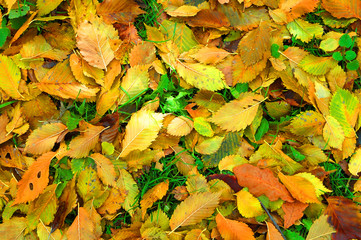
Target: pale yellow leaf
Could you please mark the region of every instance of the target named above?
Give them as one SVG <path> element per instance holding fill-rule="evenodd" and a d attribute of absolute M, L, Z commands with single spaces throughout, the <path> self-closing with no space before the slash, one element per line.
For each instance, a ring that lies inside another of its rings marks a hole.
<path fill-rule="evenodd" d="M 237 197 L 237 207 L 240 214 L 247 218 L 250 218 L 259 216 L 263 214 L 263 210 L 259 200 L 250 193 L 243 188 L 243 189 L 235 194 Z"/>
<path fill-rule="evenodd" d="M 116 181 L 116 175 L 113 163 L 106 157 L 103 155 L 99 153 L 93 153 L 93 154 L 89 156 L 94 160 L 97 166 L 97 172 L 99 177 L 102 181 L 104 184 L 114 186 L 116 185 L 115 179 Z"/>
<path fill-rule="evenodd" d="M 358 174 L 361 170 L 361 148 L 358 148 L 355 153 L 351 158 L 348 166 L 348 170 L 349 170 L 351 174 L 357 176 Z"/>
<path fill-rule="evenodd" d="M 264 99 L 263 96 L 251 93 L 242 93 L 238 99 L 231 101 L 227 103 L 216 112 L 212 115 L 211 121 L 218 125 L 223 129 L 227 131 L 239 131 L 246 128 L 247 126 L 251 124 L 254 119 L 256 115 L 261 102 Z"/>
<path fill-rule="evenodd" d="M 175 118 L 168 124 L 167 129 L 167 133 L 172 135 L 175 136 L 185 136 L 189 134 L 192 131 L 193 127 L 193 121 L 183 116 L 180 116 Z"/>
<path fill-rule="evenodd" d="M 199 153 L 207 155 L 215 153 L 220 147 L 223 141 L 224 137 L 225 136 L 213 136 L 215 137 L 208 138 L 196 145 L 195 150 Z"/>
<path fill-rule="evenodd" d="M 136 150 L 143 150 L 147 149 L 156 138 L 161 127 L 164 116 L 165 115 L 160 113 L 156 113 L 146 110 L 142 110 L 133 114 L 128 123 L 126 127 L 124 141 L 123 139 L 122 144 L 123 148 L 121 154 L 120 152 L 120 157 L 124 157 L 128 155 L 131 151 Z"/>
<path fill-rule="evenodd" d="M 126 198 L 122 204 L 122 206 L 131 216 L 133 215 L 135 210 L 134 205 L 135 207 L 137 202 L 136 198 L 139 192 L 139 190 L 137 186 L 137 184 L 134 180 L 131 174 L 124 169 L 120 169 L 119 179 L 118 177 L 117 184 L 118 188 L 122 190 L 127 192 Z"/>
<path fill-rule="evenodd" d="M 326 122 L 323 129 L 323 137 L 326 143 L 330 146 L 341 150 L 342 149 L 342 145 L 345 138 L 343 129 L 339 122 L 333 117 L 329 115 L 325 117 Z"/>
<path fill-rule="evenodd" d="M 318 219 L 314 221 L 310 229 L 309 230 L 306 240 L 331 240 L 331 235 L 334 233 L 336 233 L 336 231 L 331 225 L 328 221 L 329 216 L 322 214 Z"/>
<path fill-rule="evenodd" d="M 187 226 L 196 224 L 209 217 L 212 215 L 219 202 L 219 198 L 220 194 L 218 193 L 202 192 L 204 193 L 198 193 L 190 196 L 177 206 L 170 220 L 169 224 L 173 232 L 177 229 L 182 226 Z"/>
<path fill-rule="evenodd" d="M 174 17 L 186 17 L 195 16 L 201 9 L 198 8 L 194 6 L 187 5 L 183 5 L 173 10 L 166 10 L 166 13 L 171 16 Z"/>
<path fill-rule="evenodd" d="M 248 160 L 243 157 L 242 157 L 239 155 L 230 155 L 225 157 L 219 162 L 218 166 L 219 170 L 226 170 L 233 171 L 233 168 L 237 166 L 241 165 L 245 163 L 248 163 Z"/>

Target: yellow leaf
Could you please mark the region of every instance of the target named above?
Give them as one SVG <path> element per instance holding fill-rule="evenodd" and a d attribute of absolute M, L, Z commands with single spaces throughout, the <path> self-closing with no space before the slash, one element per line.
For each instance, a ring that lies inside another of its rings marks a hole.
<path fill-rule="evenodd" d="M 64 124 L 60 123 L 52 123 L 50 124 L 46 124 L 35 130 L 31 133 L 26 142 L 26 145 L 24 151 L 27 152 L 34 154 L 42 154 L 51 150 L 59 136 L 65 131 L 67 130 L 67 128 Z"/>
<path fill-rule="evenodd" d="M 169 224 L 172 230 L 172 232 L 182 226 L 187 226 L 196 224 L 209 217 L 212 215 L 219 202 L 219 198 L 220 194 L 218 193 L 202 192 L 204 193 L 197 193 L 190 196 L 177 206 L 170 220 Z"/>
<path fill-rule="evenodd" d="M 250 93 L 242 93 L 238 99 L 231 101 L 227 103 L 216 112 L 212 115 L 211 121 L 218 125 L 223 129 L 227 131 L 239 131 L 244 129 L 251 124 L 254 119 L 256 115 L 261 102 L 264 99 L 263 96 Z"/>
<path fill-rule="evenodd" d="M 120 152 L 120 157 L 124 157 L 128 155 L 131 151 L 136 150 L 143 150 L 147 149 L 156 138 L 160 129 L 162 125 L 162 121 L 164 117 L 164 115 L 160 113 L 156 113 L 149 111 L 145 110 L 141 110 L 133 114 L 126 127 L 124 139 L 122 143 L 123 147 L 121 154 Z"/>
<path fill-rule="evenodd" d="M 204 117 L 196 117 L 193 119 L 194 123 L 194 127 L 195 129 L 200 135 L 208 137 L 212 137 L 214 134 L 214 133 L 210 124 Z"/>
<path fill-rule="evenodd" d="M 24 217 L 14 217 L 9 220 L 5 221 L 5 219 L 1 225 L 0 223 L 0 235 L 4 237 L 6 237 L 6 239 L 18 239 L 25 238 L 25 230 L 27 229 L 28 225 L 28 220 Z"/>
<path fill-rule="evenodd" d="M 358 174 L 361 170 L 361 148 L 358 148 L 355 153 L 351 158 L 349 162 L 348 167 L 349 170 L 352 175 L 357 176 Z"/>
<path fill-rule="evenodd" d="M 202 90 L 206 90 L 215 91 L 220 90 L 226 87 L 224 80 L 224 74 L 220 70 L 213 66 L 206 65 L 199 63 L 185 63 L 179 62 L 176 66 L 177 71 L 182 78 L 189 84 Z"/>
<path fill-rule="evenodd" d="M 321 114 L 315 111 L 306 111 L 299 114 L 291 120 L 290 128 L 291 132 L 298 135 L 303 136 L 321 135 L 325 122 L 325 120 Z"/>
<path fill-rule="evenodd" d="M 196 174 L 189 175 L 187 180 L 186 182 L 186 186 L 187 190 L 191 195 L 196 193 L 203 192 L 208 192 L 210 191 L 210 187 L 205 177 L 202 175 L 198 173 L 194 173 Z"/>
<path fill-rule="evenodd" d="M 92 22 L 86 21 L 82 22 L 78 28 L 77 37 L 77 46 L 80 50 L 80 52 L 86 61 L 92 66 L 102 69 L 107 69 L 107 65 L 114 59 L 114 53 L 110 46 L 109 40 L 119 39 L 117 31 L 113 27 L 112 25 L 108 25 L 99 18 L 94 18 Z"/>
<path fill-rule="evenodd" d="M 168 190 L 169 186 L 169 181 L 167 180 L 164 182 L 162 182 L 150 189 L 142 196 L 142 200 L 140 202 L 142 213 L 142 217 L 144 220 L 144 217 L 148 208 L 150 208 L 153 204 L 155 202 L 163 198 L 166 194 Z"/>
<path fill-rule="evenodd" d="M 105 130 L 103 126 L 95 126 L 85 122 L 86 121 L 81 121 L 79 125 L 79 127 L 83 130 L 81 134 L 73 139 L 71 141 L 69 145 L 69 150 L 67 154 L 69 156 L 73 158 L 80 158 L 87 157 L 90 151 L 94 148 L 98 141 L 100 133 L 101 133 Z"/>
<path fill-rule="evenodd" d="M 115 186 L 116 175 L 113 163 L 106 157 L 99 153 L 93 153 L 93 154 L 89 156 L 94 160 L 97 166 L 97 172 L 99 177 L 102 181 L 104 184 L 108 185 Z"/>
<path fill-rule="evenodd" d="M 219 170 L 226 170 L 233 171 L 233 168 L 237 166 L 241 165 L 245 163 L 248 163 L 247 159 L 244 158 L 239 155 L 230 155 L 225 157 L 219 162 L 218 166 Z"/>
<path fill-rule="evenodd" d="M 119 104 L 123 104 L 147 89 L 148 88 L 149 80 L 148 68 L 149 67 L 145 66 L 138 65 L 133 67 L 128 70 L 125 76 L 122 80 L 120 88 L 121 88 L 119 99 Z"/>
<path fill-rule="evenodd" d="M 324 75 L 331 69 L 337 65 L 337 62 L 331 57 L 318 57 L 311 54 L 309 54 L 303 58 L 299 64 L 299 68 L 300 67 L 305 71 L 310 74 L 318 76 Z"/>
<path fill-rule="evenodd" d="M 326 123 L 324 126 L 323 131 L 323 137 L 325 141 L 329 146 L 342 150 L 342 145 L 345 138 L 344 133 L 342 127 L 338 121 L 333 117 L 329 115 L 325 117 Z"/>
<path fill-rule="evenodd" d="M 43 16 L 49 13 L 58 7 L 63 0 L 37 0 L 37 7 L 39 11 L 38 15 L 41 16 Z"/>
<path fill-rule="evenodd" d="M 136 198 L 139 192 L 139 190 L 137 186 L 137 184 L 130 173 L 123 169 L 120 169 L 119 179 L 118 177 L 117 184 L 118 188 L 127 192 L 126 198 L 122 204 L 122 206 L 131 216 L 133 215 L 135 210 L 134 207 L 136 202 L 137 202 Z"/>
<path fill-rule="evenodd" d="M 17 134 L 20 135 L 24 134 L 29 128 L 29 124 L 26 121 L 24 116 L 23 118 L 23 108 L 20 106 L 21 104 L 19 101 L 16 106 L 8 112 L 9 117 L 13 119 L 6 125 L 6 129 L 7 133 L 8 134 L 12 132 Z"/>
<path fill-rule="evenodd" d="M 243 187 L 243 189 L 235 194 L 237 197 L 237 207 L 240 214 L 247 218 L 250 218 L 259 216 L 263 214 L 263 210 L 259 200 L 246 190 Z"/>
<path fill-rule="evenodd" d="M 115 148 L 113 144 L 111 143 L 106 142 L 102 142 L 101 144 L 102 148 L 102 153 L 104 153 L 106 155 L 112 155 L 114 152 Z"/>
<path fill-rule="evenodd" d="M 192 131 L 193 127 L 193 121 L 188 118 L 187 118 L 183 116 L 182 116 L 174 118 L 168 125 L 167 128 L 167 133 L 172 135 L 175 136 L 185 136 L 189 134 Z"/>
<path fill-rule="evenodd" d="M 17 66 L 12 59 L 6 56 L 2 55 L 0 55 L 0 88 L 7 94 L 11 97 L 15 99 L 19 99 L 23 98 L 19 91 L 19 85 L 21 77 L 20 69 Z"/>
<path fill-rule="evenodd" d="M 319 203 L 319 200 L 317 199 L 316 190 L 314 186 L 311 182 L 304 178 L 299 176 L 286 176 L 279 172 L 278 176 L 281 181 L 286 187 L 293 197 L 303 203 Z"/>
<path fill-rule="evenodd" d="M 86 167 L 85 169 L 81 171 L 78 175 L 76 189 L 77 187 L 77 192 L 84 202 L 86 202 L 97 197 L 102 194 L 101 189 L 102 191 L 102 186 L 100 181 L 96 174 L 95 170 L 89 167 Z"/>
<path fill-rule="evenodd" d="M 119 96 L 119 88 L 120 82 L 121 81 L 117 80 L 116 81 L 112 87 L 108 90 L 104 88 L 102 88 L 98 98 L 96 102 L 96 105 L 97 117 L 102 117 L 107 111 L 113 107 L 117 100 Z"/>
<path fill-rule="evenodd" d="M 321 180 L 312 174 L 310 173 L 304 172 L 294 175 L 296 176 L 300 176 L 306 179 L 313 184 L 314 187 L 316 192 L 317 197 L 321 196 L 321 195 L 326 193 L 328 192 L 332 192 L 332 191 L 326 188 L 323 184 Z"/>
<path fill-rule="evenodd" d="M 195 16 L 201 9 L 198 8 L 194 6 L 184 5 L 181 6 L 173 10 L 169 9 L 166 9 L 166 13 L 169 15 L 173 17 L 186 17 Z"/>
<path fill-rule="evenodd" d="M 214 137 L 207 139 L 206 139 L 203 141 L 196 145 L 195 150 L 200 153 L 203 154 L 207 155 L 215 153 L 220 147 L 223 141 L 224 137 L 225 136 L 214 136 Z"/>
<path fill-rule="evenodd" d="M 69 59 L 57 64 L 56 66 L 49 70 L 42 80 L 37 83 L 38 88 L 43 91 L 49 94 L 57 96 L 68 99 L 81 99 L 94 97 L 99 90 L 98 88 L 93 87 L 84 85 L 77 82 L 76 81 L 71 71 L 69 64 Z"/>

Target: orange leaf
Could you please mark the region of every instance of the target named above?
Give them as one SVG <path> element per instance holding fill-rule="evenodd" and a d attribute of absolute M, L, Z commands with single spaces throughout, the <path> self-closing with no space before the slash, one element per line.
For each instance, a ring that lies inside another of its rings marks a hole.
<path fill-rule="evenodd" d="M 242 222 L 237 221 L 224 218 L 219 212 L 216 217 L 217 228 L 221 235 L 225 240 L 255 240 L 253 232 L 251 228 L 246 224 Z"/>
<path fill-rule="evenodd" d="M 142 210 L 142 217 L 144 220 L 145 213 L 146 215 L 146 210 L 153 205 L 153 203 L 163 198 L 166 194 L 168 190 L 169 186 L 169 181 L 167 180 L 164 182 L 162 182 L 150 189 L 144 194 L 140 203 Z"/>
<path fill-rule="evenodd" d="M 303 203 L 319 203 L 319 201 L 317 198 L 315 188 L 311 182 L 304 178 L 299 176 L 286 176 L 280 172 L 279 172 L 278 176 L 281 181 L 286 187 L 294 198 L 298 200 Z"/>
<path fill-rule="evenodd" d="M 292 202 L 293 200 L 291 196 L 287 190 L 278 180 L 274 175 L 271 170 L 267 169 L 260 169 L 256 167 L 249 164 L 242 164 L 244 165 L 236 166 L 233 170 L 239 184 L 240 185 L 249 189 L 249 192 L 258 197 L 264 194 L 272 201 L 276 201 L 280 198 L 285 201 Z"/>
<path fill-rule="evenodd" d="M 42 154 L 51 150 L 53 147 L 57 139 L 63 132 L 67 130 L 67 128 L 64 124 L 60 123 L 50 123 L 52 124 L 47 124 L 33 131 L 28 138 L 26 142 L 26 145 L 24 151 L 27 152 L 34 154 Z"/>
<path fill-rule="evenodd" d="M 137 15 L 144 13 L 144 11 L 140 9 L 136 2 L 132 0 L 106 0 L 99 4 L 97 8 L 97 13 L 101 16 L 102 16 L 105 22 L 109 24 L 112 24 L 117 22 L 127 24 L 134 21 Z"/>
<path fill-rule="evenodd" d="M 297 220 L 301 219 L 303 215 L 303 211 L 305 210 L 308 205 L 309 204 L 302 203 L 297 201 L 292 203 L 286 202 L 282 205 L 282 208 L 285 213 L 284 218 L 284 228 L 286 228 L 286 229 L 294 224 Z"/>
<path fill-rule="evenodd" d="M 266 222 L 266 223 L 268 230 L 266 240 L 284 240 L 283 236 L 280 233 L 271 222 Z"/>
<path fill-rule="evenodd" d="M 337 18 L 351 18 L 355 17 L 361 19 L 361 1 L 359 0 L 322 0 L 322 6 L 333 16 Z"/>
<path fill-rule="evenodd" d="M 193 121 L 183 116 L 179 116 L 181 117 L 177 117 L 172 120 L 167 127 L 167 131 L 169 135 L 170 134 L 176 136 L 185 136 L 189 134 L 192 131 L 193 127 Z"/>
<path fill-rule="evenodd" d="M 23 203 L 31 201 L 37 198 L 43 191 L 48 184 L 49 180 L 49 166 L 51 161 L 54 156 L 55 158 L 55 152 L 48 152 L 39 157 L 29 168 L 24 174 L 22 178 L 18 183 L 18 188 L 15 200 L 12 205 L 18 204 L 19 203 Z"/>
<path fill-rule="evenodd" d="M 72 224 L 69 228 L 66 234 L 69 240 L 78 240 L 82 239 L 93 240 L 97 239 L 95 233 L 95 225 L 90 216 L 90 215 L 86 209 L 82 207 L 81 207 L 79 208 L 78 209 L 78 215 Z"/>

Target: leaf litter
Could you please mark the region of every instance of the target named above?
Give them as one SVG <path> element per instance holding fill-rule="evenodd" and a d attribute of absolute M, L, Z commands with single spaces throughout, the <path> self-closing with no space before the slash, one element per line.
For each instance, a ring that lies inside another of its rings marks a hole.
<path fill-rule="evenodd" d="M 361 126 L 360 43 L 361 3 L 357 0 L 284 0 L 152 1 L 115 0 L 93 1 L 80 0 L 60 1 L 7 1 L 1 1 L 0 54 L 0 233 L 4 239 L 224 239 L 361 239 L 361 234 L 361 162 L 359 132 Z"/>

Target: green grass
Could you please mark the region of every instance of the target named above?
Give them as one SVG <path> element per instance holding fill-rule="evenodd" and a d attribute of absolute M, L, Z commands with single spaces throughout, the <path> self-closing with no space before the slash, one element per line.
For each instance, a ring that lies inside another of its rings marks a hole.
<path fill-rule="evenodd" d="M 160 25 L 159 24 L 158 19 L 160 15 L 161 15 L 163 11 L 162 6 L 158 4 L 156 0 L 143 0 L 143 1 L 146 6 L 143 10 L 147 12 L 138 16 L 134 24 L 138 31 L 139 36 L 144 40 L 148 39 L 147 38 L 147 34 L 145 29 L 145 25 L 154 26 Z"/>

